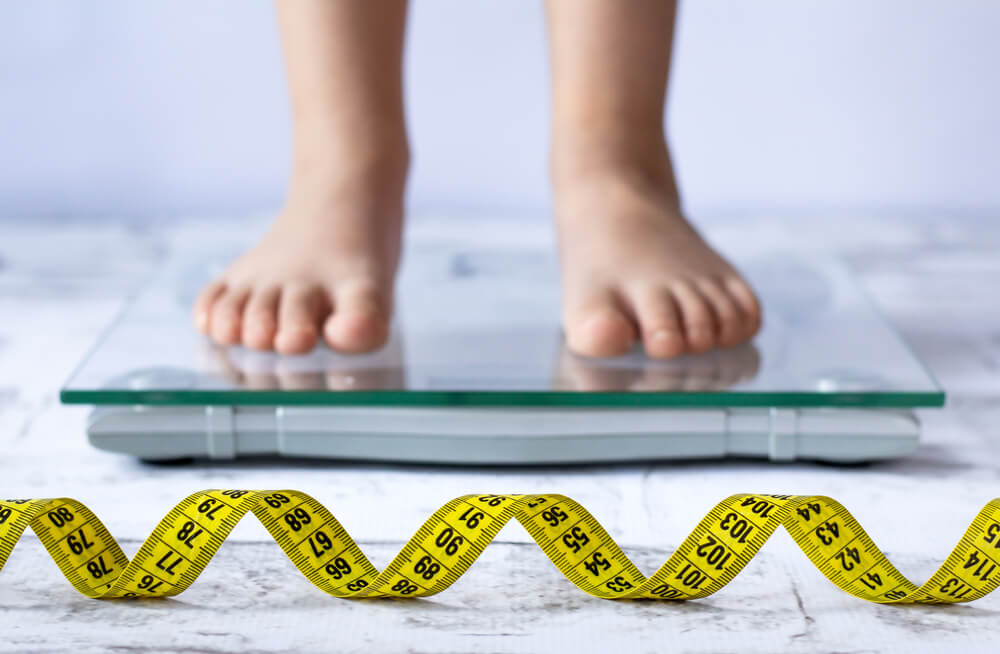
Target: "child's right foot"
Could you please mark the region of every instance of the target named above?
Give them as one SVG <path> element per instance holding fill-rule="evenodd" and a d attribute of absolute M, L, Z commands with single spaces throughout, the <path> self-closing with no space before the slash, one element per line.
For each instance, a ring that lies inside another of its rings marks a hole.
<path fill-rule="evenodd" d="M 391 314 L 393 283 L 400 251 L 403 193 L 406 163 L 346 174 L 298 176 L 293 182 L 288 204 L 263 240 L 227 268 L 223 275 L 204 288 L 194 306 L 196 327 L 220 345 L 241 345 L 260 350 L 275 350 L 286 355 L 309 352 L 322 337 L 333 349 L 344 352 L 367 352 L 381 347 L 387 340 Z"/>

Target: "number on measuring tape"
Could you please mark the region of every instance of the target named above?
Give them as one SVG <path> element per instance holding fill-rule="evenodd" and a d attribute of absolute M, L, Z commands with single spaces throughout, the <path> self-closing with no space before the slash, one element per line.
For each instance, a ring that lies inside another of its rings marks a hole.
<path fill-rule="evenodd" d="M 597 550 L 584 562 L 584 566 L 589 572 L 595 576 L 600 576 L 605 571 L 610 570 L 612 566 L 611 562 L 604 557 L 603 553 Z"/>
<path fill-rule="evenodd" d="M 216 514 L 225 506 L 220 501 L 214 498 L 207 498 L 197 506 L 197 511 L 205 516 L 208 520 L 215 520 Z"/>
<path fill-rule="evenodd" d="M 977 552 L 973 550 L 969 554 L 967 561 L 962 565 L 965 570 L 971 570 L 970 575 L 977 577 L 983 582 L 989 582 L 992 580 L 990 576 L 996 569 L 996 564 L 991 560 L 985 557 L 981 557 Z"/>
<path fill-rule="evenodd" d="M 579 526 L 575 526 L 563 536 L 562 541 L 565 546 L 575 553 L 579 553 L 582 548 L 590 543 L 590 538 L 584 529 Z"/>
<path fill-rule="evenodd" d="M 738 543 L 743 544 L 747 543 L 747 539 L 753 532 L 755 528 L 749 521 L 735 513 L 730 512 L 720 521 L 720 528 L 724 531 L 728 532 Z"/>
<path fill-rule="evenodd" d="M 177 568 L 182 562 L 184 560 L 182 556 L 172 551 L 168 551 L 160 557 L 155 566 L 166 574 L 172 576 L 177 575 Z"/>
<path fill-rule="evenodd" d="M 809 521 L 813 515 L 818 516 L 821 512 L 821 506 L 815 502 L 808 502 L 796 509 L 797 514 L 805 521 Z"/>
<path fill-rule="evenodd" d="M 463 537 L 456 532 L 452 527 L 446 527 L 440 531 L 435 540 L 434 544 L 448 555 L 453 557 L 458 551 L 460 546 L 465 542 Z"/>
<path fill-rule="evenodd" d="M 723 571 L 731 556 L 731 552 L 713 536 L 706 536 L 706 541 L 697 546 L 695 551 L 698 556 L 705 559 L 708 564 L 718 570 Z"/>
<path fill-rule="evenodd" d="M 650 590 L 650 594 L 663 599 L 677 599 L 683 597 L 684 593 L 666 584 L 662 584 Z"/>
<path fill-rule="evenodd" d="M 859 580 L 867 587 L 872 590 L 877 590 L 883 583 L 880 575 L 876 573 L 868 573 Z"/>
<path fill-rule="evenodd" d="M 284 516 L 284 521 L 293 531 L 298 532 L 306 525 L 310 524 L 312 521 L 312 516 L 305 507 L 298 507 Z"/>
<path fill-rule="evenodd" d="M 767 500 L 759 499 L 753 496 L 745 498 L 741 503 L 741 506 L 748 508 L 752 513 L 764 518 L 770 517 L 771 512 L 776 508 L 775 504 Z"/>
<path fill-rule="evenodd" d="M 957 577 L 951 577 L 940 587 L 940 591 L 950 597 L 957 599 L 962 599 L 972 592 L 973 588 Z"/>
<path fill-rule="evenodd" d="M 816 538 L 824 545 L 829 546 L 840 536 L 840 528 L 839 523 L 834 518 L 816 528 L 815 533 Z"/>
<path fill-rule="evenodd" d="M 459 520 L 465 523 L 466 526 L 471 529 L 476 529 L 479 525 L 481 521 L 485 518 L 485 514 L 471 507 L 468 508 L 460 515 Z"/>
<path fill-rule="evenodd" d="M 859 551 L 857 547 L 845 547 L 844 549 L 837 553 L 836 558 L 840 561 L 842 569 L 845 571 L 852 571 L 856 565 L 861 562 L 861 559 Z"/>
<path fill-rule="evenodd" d="M 176 540 L 190 549 L 194 548 L 197 540 L 205 531 L 192 521 L 187 521 L 181 526 L 176 535 Z"/>
<path fill-rule="evenodd" d="M 281 493 L 273 493 L 266 496 L 264 501 L 269 506 L 273 508 L 280 508 L 282 505 L 290 502 L 290 498 Z"/>
<path fill-rule="evenodd" d="M 676 574 L 675 578 L 680 581 L 681 585 L 694 590 L 699 590 L 701 586 L 708 578 L 706 574 L 695 567 L 692 564 L 688 563 Z"/>
<path fill-rule="evenodd" d="M 325 556 L 333 547 L 333 542 L 329 536 L 321 529 L 309 537 L 308 542 L 314 556 L 318 558 Z"/>
<path fill-rule="evenodd" d="M 80 529 L 66 537 L 66 544 L 72 554 L 79 555 L 93 547 L 94 542 L 89 539 L 82 526 Z"/>
<path fill-rule="evenodd" d="M 94 560 L 89 562 L 86 567 L 91 576 L 95 579 L 101 579 L 112 572 L 112 568 L 108 564 L 103 555 L 99 555 Z"/>
<path fill-rule="evenodd" d="M 158 580 L 151 575 L 148 574 L 143 576 L 137 584 L 137 587 L 143 590 L 153 592 L 161 588 L 164 582 L 162 580 Z"/>
<path fill-rule="evenodd" d="M 987 529 L 983 539 L 987 544 L 992 544 L 994 549 L 1000 549 L 1000 523 L 992 523 Z"/>
<path fill-rule="evenodd" d="M 346 585 L 347 590 L 354 592 L 360 591 L 369 585 L 365 579 L 358 579 L 352 582 L 351 582 Z"/>
<path fill-rule="evenodd" d="M 338 580 L 348 575 L 352 572 L 352 567 L 346 559 L 342 557 L 337 557 L 331 562 L 325 565 L 324 569 L 329 576 L 336 580 Z"/>
<path fill-rule="evenodd" d="M 75 518 L 74 514 L 66 507 L 60 507 L 53 511 L 49 511 L 47 515 L 49 520 L 54 527 L 62 527 L 66 524 L 73 521 Z"/>
<path fill-rule="evenodd" d="M 568 513 L 557 507 L 553 507 L 553 508 L 545 510 L 541 512 L 541 518 L 551 526 L 556 527 L 563 522 L 569 519 Z"/>
<path fill-rule="evenodd" d="M 429 556 L 422 556 L 414 566 L 414 572 L 426 580 L 432 580 L 440 570 L 441 568 L 440 564 L 436 562 Z"/>
<path fill-rule="evenodd" d="M 634 585 L 622 576 L 618 576 L 613 579 L 606 582 L 605 585 L 611 592 L 622 592 L 633 589 Z"/>
<path fill-rule="evenodd" d="M 418 585 L 411 583 L 408 579 L 404 578 L 394 584 L 390 589 L 403 595 L 409 595 L 415 593 L 418 589 Z"/>

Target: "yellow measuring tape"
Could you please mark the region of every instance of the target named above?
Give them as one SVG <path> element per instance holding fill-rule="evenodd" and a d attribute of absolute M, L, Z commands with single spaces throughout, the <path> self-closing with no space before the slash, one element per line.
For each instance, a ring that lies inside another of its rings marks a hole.
<path fill-rule="evenodd" d="M 0 501 L 0 570 L 24 531 L 30 525 L 70 583 L 81 593 L 92 598 L 162 597 L 179 594 L 194 582 L 240 519 L 252 510 L 295 565 L 317 587 L 335 597 L 427 597 L 448 588 L 470 567 L 506 522 L 516 517 L 553 563 L 577 588 L 601 598 L 686 600 L 705 597 L 718 591 L 739 573 L 781 524 L 809 558 L 834 585 L 857 597 L 877 603 L 958 603 L 983 598 L 1000 584 L 1000 498 L 992 500 L 980 512 L 940 569 L 921 587 L 908 581 L 885 557 L 843 505 L 825 496 L 734 495 L 716 505 L 653 576 L 645 577 L 586 509 L 563 495 L 468 495 L 453 499 L 433 514 L 386 568 L 379 573 L 329 511 L 313 498 L 299 491 L 209 490 L 191 494 L 166 515 L 130 562 L 98 517 L 78 501 L 69 498 Z"/>

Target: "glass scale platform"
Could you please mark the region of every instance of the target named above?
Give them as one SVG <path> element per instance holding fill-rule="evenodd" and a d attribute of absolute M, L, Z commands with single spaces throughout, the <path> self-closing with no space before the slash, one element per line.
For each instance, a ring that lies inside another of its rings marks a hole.
<path fill-rule="evenodd" d="M 380 351 L 364 355 L 340 355 L 322 346 L 307 355 L 293 357 L 211 345 L 191 327 L 190 308 L 199 289 L 230 257 L 195 253 L 169 260 L 131 301 L 61 390 L 63 403 L 96 405 L 88 422 L 88 437 L 96 447 L 152 460 L 278 456 L 465 464 L 547 464 L 738 456 L 856 462 L 903 456 L 916 447 L 920 430 L 914 408 L 943 406 L 944 393 L 851 277 L 845 266 L 824 256 L 776 251 L 735 259 L 760 293 L 765 308 L 764 329 L 750 345 L 666 361 L 649 360 L 638 347 L 623 357 L 601 360 L 577 357 L 563 347 L 557 267 L 550 251 L 426 245 L 409 248 L 397 288 L 397 312 L 390 343 Z"/>

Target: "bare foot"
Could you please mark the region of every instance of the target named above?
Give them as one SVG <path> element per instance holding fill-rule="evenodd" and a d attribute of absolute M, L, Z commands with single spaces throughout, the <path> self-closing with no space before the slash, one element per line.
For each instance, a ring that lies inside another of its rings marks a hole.
<path fill-rule="evenodd" d="M 599 357 L 622 355 L 640 338 L 650 357 L 665 358 L 737 345 L 750 340 L 759 329 L 762 315 L 759 302 L 743 277 L 725 260 L 717 254 L 682 216 L 668 160 L 652 166 L 637 166 L 621 158 L 610 158 L 595 165 L 573 165 L 556 171 L 557 214 L 560 238 L 564 295 L 564 324 L 569 348 L 581 355 Z"/>
<path fill-rule="evenodd" d="M 388 336 L 394 277 L 399 256 L 405 164 L 373 167 L 364 171 L 326 175 L 314 171 L 293 180 L 288 204 L 263 240 L 228 267 L 222 276 L 205 287 L 196 302 L 194 310 L 197 328 L 221 346 L 241 344 L 256 349 L 297 355 L 312 350 L 321 337 L 335 350 L 346 352 L 366 352 L 382 347 Z"/>

